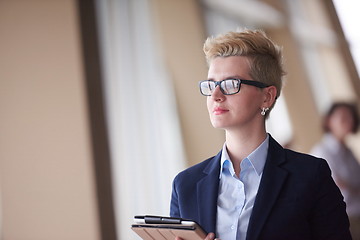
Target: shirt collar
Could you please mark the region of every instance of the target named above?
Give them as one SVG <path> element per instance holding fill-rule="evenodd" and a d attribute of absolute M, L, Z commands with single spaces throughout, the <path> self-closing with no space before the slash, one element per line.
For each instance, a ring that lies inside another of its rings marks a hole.
<path fill-rule="evenodd" d="M 266 160 L 268 152 L 269 142 L 269 136 L 267 133 L 267 136 L 265 140 L 251 153 L 247 157 L 248 160 L 253 168 L 259 177 L 262 174 Z M 226 142 L 225 142 L 222 149 L 221 160 L 220 179 L 224 169 L 229 169 L 231 175 L 234 175 L 234 169 L 231 161 L 226 148 Z"/>
<path fill-rule="evenodd" d="M 220 179 L 224 169 L 228 169 L 231 175 L 233 176 L 235 173 L 232 163 L 228 154 L 226 146 L 226 142 L 225 142 L 222 149 L 221 162 L 220 177 Z"/>

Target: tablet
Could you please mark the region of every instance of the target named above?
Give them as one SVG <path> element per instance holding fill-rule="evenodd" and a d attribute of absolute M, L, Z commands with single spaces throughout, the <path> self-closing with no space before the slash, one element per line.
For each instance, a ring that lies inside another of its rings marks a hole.
<path fill-rule="evenodd" d="M 131 229 L 137 234 L 144 240 L 174 240 L 178 236 L 185 240 L 203 240 L 208 234 L 203 230 L 199 224 L 194 221 L 186 219 L 159 216 L 147 215 L 141 216 L 134 216 L 134 224 L 131 225 Z"/>

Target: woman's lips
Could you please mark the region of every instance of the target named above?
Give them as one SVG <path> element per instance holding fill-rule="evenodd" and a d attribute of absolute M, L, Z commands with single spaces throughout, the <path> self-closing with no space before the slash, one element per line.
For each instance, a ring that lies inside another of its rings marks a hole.
<path fill-rule="evenodd" d="M 213 110 L 214 115 L 220 115 L 225 113 L 229 111 L 228 110 L 223 108 L 217 107 Z"/>

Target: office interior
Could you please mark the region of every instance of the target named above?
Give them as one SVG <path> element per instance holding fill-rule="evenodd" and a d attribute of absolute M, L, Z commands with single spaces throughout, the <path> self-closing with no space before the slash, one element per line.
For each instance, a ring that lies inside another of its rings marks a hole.
<path fill-rule="evenodd" d="M 176 173 L 217 153 L 225 142 L 222 130 L 212 128 L 208 118 L 205 97 L 200 95 L 197 83 L 207 78 L 207 66 L 202 50 L 202 44 L 207 37 L 244 28 L 264 30 L 270 38 L 283 47 L 287 75 L 282 94 L 267 123 L 268 131 L 285 146 L 301 152 L 309 152 L 311 148 L 322 136 L 321 118 L 333 101 L 350 101 L 360 104 L 359 64 L 355 56 L 356 42 L 350 41 L 348 34 L 354 32 L 355 22 L 346 30 L 338 3 L 348 1 L 316 0 L 92 0 L 0 0 L 0 7 L 0 199 L 0 240 L 39 240 L 43 239 L 62 240 L 111 240 L 139 239 L 130 229 L 133 215 L 142 214 L 168 215 L 172 180 Z M 358 133 L 347 140 L 360 160 L 360 137 Z"/>

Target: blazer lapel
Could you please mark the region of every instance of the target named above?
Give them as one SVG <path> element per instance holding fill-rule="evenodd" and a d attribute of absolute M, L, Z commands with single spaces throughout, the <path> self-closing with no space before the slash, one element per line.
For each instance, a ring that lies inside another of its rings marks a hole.
<path fill-rule="evenodd" d="M 251 217 L 250 218 L 247 234 L 247 240 L 254 240 L 258 239 L 260 233 L 280 192 L 280 191 L 287 176 L 287 172 L 278 166 L 286 160 L 285 157 L 283 148 L 270 136 L 269 148 L 268 153 L 267 160 L 265 164 L 262 178 L 254 205 Z"/>
<path fill-rule="evenodd" d="M 215 233 L 216 229 L 217 203 L 218 192 L 219 186 L 219 176 L 220 168 L 221 150 L 213 159 L 210 163 L 207 168 L 205 168 L 203 172 L 206 176 L 200 180 L 197 185 L 198 205 L 200 220 L 201 225 L 205 228 L 206 231 Z"/>

